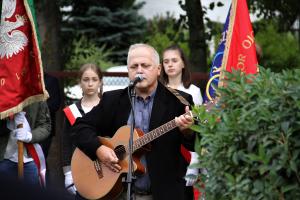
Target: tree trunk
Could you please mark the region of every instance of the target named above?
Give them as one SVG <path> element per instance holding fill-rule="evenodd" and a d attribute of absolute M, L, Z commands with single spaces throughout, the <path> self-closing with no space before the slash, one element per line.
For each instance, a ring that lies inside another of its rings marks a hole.
<path fill-rule="evenodd" d="M 37 21 L 39 29 L 40 37 L 43 66 L 45 71 L 53 71 L 62 69 L 61 64 L 61 51 L 60 53 L 61 48 L 59 48 L 60 42 L 59 40 L 60 36 L 60 24 L 61 18 L 59 8 L 57 1 L 49 0 L 38 0 L 40 1 L 35 1 L 36 5 L 36 9 Z"/>
<path fill-rule="evenodd" d="M 40 37 L 41 51 L 44 71 L 62 71 L 61 53 L 62 54 L 60 46 L 61 43 L 60 38 L 60 27 L 61 17 L 59 8 L 58 1 L 52 0 L 39 0 L 35 1 L 36 15 Z M 62 187 L 64 186 L 62 169 L 60 164 L 61 158 L 61 152 L 60 147 L 61 141 L 61 137 L 60 137 L 62 129 L 63 115 L 61 109 L 56 112 L 55 129 L 55 133 L 50 146 L 49 153 L 47 158 L 47 184 L 49 183 L 57 186 L 58 185 Z M 63 91 L 62 82 L 60 79 L 60 92 L 62 98 L 63 96 Z"/>
<path fill-rule="evenodd" d="M 200 0 L 186 0 L 185 3 L 186 7 L 186 11 L 188 19 L 189 31 L 189 38 L 190 56 L 191 70 L 195 72 L 207 72 L 208 67 L 207 66 L 207 59 L 206 61 L 207 53 L 207 46 L 205 40 L 205 31 L 203 19 L 203 12 L 201 2 Z"/>

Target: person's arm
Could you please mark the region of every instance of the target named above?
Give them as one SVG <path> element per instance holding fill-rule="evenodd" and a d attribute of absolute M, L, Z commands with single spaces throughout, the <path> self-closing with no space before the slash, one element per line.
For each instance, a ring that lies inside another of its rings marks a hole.
<path fill-rule="evenodd" d="M 35 111 L 38 113 L 32 113 L 36 115 L 34 126 L 35 127 L 31 127 L 32 138 L 30 142 L 33 143 L 41 142 L 41 141 L 45 139 L 50 135 L 51 127 L 51 122 L 49 110 L 47 105 L 46 102 L 42 102 L 38 103 L 38 109 Z"/>
<path fill-rule="evenodd" d="M 62 149 L 61 156 L 62 166 L 69 166 L 71 163 L 71 161 L 73 150 L 72 142 L 70 134 L 71 135 L 70 129 L 71 131 L 71 126 L 68 120 L 65 116 L 64 119 L 64 125 L 63 129 L 61 133 L 61 151 Z"/>
<path fill-rule="evenodd" d="M 78 118 L 72 128 L 72 132 L 71 136 L 74 143 L 78 148 L 82 151 L 92 160 L 98 159 L 102 162 L 112 170 L 116 172 L 120 171 L 120 166 L 117 164 L 118 160 L 116 154 L 115 156 L 114 150 L 107 147 L 101 144 L 97 136 L 99 134 L 106 134 L 102 132 L 104 130 L 102 126 L 109 126 L 108 123 L 113 119 L 107 119 L 110 112 L 113 107 L 112 103 L 113 99 L 111 98 L 106 98 L 105 92 L 101 101 L 96 107 L 94 107 L 91 111 L 81 118 Z"/>
<path fill-rule="evenodd" d="M 87 155 L 90 159 L 94 160 L 98 157 L 96 157 L 96 153 L 97 149 L 101 146 L 101 144 L 97 136 L 97 132 L 100 132 L 96 130 L 97 125 L 97 121 L 101 122 L 101 115 L 98 113 L 102 111 L 100 107 L 99 104 L 95 107 L 88 113 L 84 116 L 80 118 L 77 118 L 74 125 L 72 126 L 71 135 L 72 140 L 76 147 L 77 147 Z"/>
<path fill-rule="evenodd" d="M 65 116 L 64 118 L 64 127 L 62 133 L 61 142 L 61 146 L 62 154 L 61 152 L 62 165 L 63 173 L 65 177 L 65 182 L 64 180 L 65 186 L 65 188 L 72 194 L 76 194 L 76 189 L 74 185 L 73 180 L 71 169 L 71 161 L 73 150 L 72 142 L 71 139 L 70 134 L 71 126 L 67 118 Z"/>

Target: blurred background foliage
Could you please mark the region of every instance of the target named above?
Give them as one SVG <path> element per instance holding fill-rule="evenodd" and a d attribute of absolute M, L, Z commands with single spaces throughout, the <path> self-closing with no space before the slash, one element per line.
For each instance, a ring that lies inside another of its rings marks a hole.
<path fill-rule="evenodd" d="M 290 31 L 283 32 L 279 32 L 275 25 L 273 21 L 267 20 L 269 21 L 259 22 L 260 26 L 264 26 L 264 29 L 260 29 L 257 33 L 255 37 L 257 44 L 261 45 L 262 51 L 262 55 L 259 64 L 267 68 L 269 68 L 276 72 L 282 71 L 284 69 L 288 69 L 295 68 L 300 66 L 300 55 L 299 46 L 297 41 L 297 37 Z"/>
<path fill-rule="evenodd" d="M 89 43 L 91 43 L 100 48 L 105 47 L 110 52 L 106 58 L 111 60 L 116 64 L 125 62 L 127 57 L 128 44 L 139 42 L 142 38 L 146 30 L 146 19 L 137 13 L 138 9 L 144 4 L 132 4 L 135 2 L 131 0 L 123 1 L 119 0 L 113 1 L 104 1 L 90 0 L 83 2 L 81 1 L 61 2 L 64 7 L 62 14 L 62 36 L 64 39 L 65 43 L 64 47 L 68 48 L 68 46 L 72 44 L 73 40 L 78 40 L 81 36 L 85 36 Z M 66 64 L 73 53 L 71 51 L 74 49 L 69 49 L 65 51 Z M 107 60 L 103 60 L 104 64 Z M 104 57 L 100 58 L 98 59 L 103 59 Z"/>
<path fill-rule="evenodd" d="M 110 56 L 113 49 L 109 49 L 104 45 L 103 44 L 100 48 L 94 43 L 90 40 L 89 40 L 84 36 L 82 36 L 78 39 L 73 39 L 69 52 L 71 53 L 70 58 L 66 64 L 65 69 L 70 71 L 74 71 L 80 68 L 81 65 L 88 63 L 93 63 L 99 66 L 101 66 L 101 69 L 104 70 L 109 67 L 113 66 L 115 64 L 110 60 L 109 56 Z"/>
<path fill-rule="evenodd" d="M 93 44 L 104 52 L 108 51 L 109 56 L 102 58 L 101 55 L 98 59 L 109 59 L 102 62 L 110 62 L 114 65 L 126 64 L 126 54 L 129 44 L 137 42 L 147 42 L 157 47 L 159 51 L 171 43 L 178 43 L 184 49 L 186 54 L 190 56 L 190 60 L 197 58 L 194 62 L 193 71 L 208 72 L 210 65 L 210 61 L 217 47 L 223 25 L 219 22 L 212 21 L 207 14 L 208 11 L 223 6 L 223 1 L 216 0 L 212 0 L 208 6 L 203 6 L 201 1 L 184 1 L 180 0 L 174 1 L 182 8 L 185 13 L 178 18 L 176 18 L 169 14 L 148 19 L 142 16 L 139 11 L 145 3 L 138 3 L 134 0 L 117 0 L 113 1 L 105 0 L 88 0 L 84 1 L 66 0 L 58 0 L 54 1 L 46 0 L 35 1 L 37 12 L 37 16 L 42 42 L 43 58 L 46 71 L 69 69 L 74 49 L 70 48 L 73 44 L 73 41 L 78 41 L 83 35 L 88 42 Z M 266 0 L 247 0 L 250 12 L 257 17 L 252 22 L 255 32 L 257 43 L 262 46 L 263 56 L 260 64 L 274 71 L 280 71 L 285 68 L 299 68 L 300 25 L 300 5 L 298 0 L 284 0 L 280 1 Z M 190 42 L 197 36 L 201 44 L 194 42 Z M 196 25 L 188 24 L 192 20 Z M 191 32 L 195 33 L 191 39 Z M 197 26 L 198 23 L 204 25 Z"/>
<path fill-rule="evenodd" d="M 184 50 L 187 55 L 189 55 L 189 48 L 187 43 L 188 39 L 188 31 L 184 26 L 182 22 L 177 20 L 174 16 L 167 12 L 167 16 L 156 16 L 152 19 L 148 21 L 147 25 L 148 24 L 146 33 L 145 38 L 145 42 L 148 43 L 156 48 L 159 54 L 161 54 L 164 48 L 165 48 L 173 44 L 177 44 Z"/>
<path fill-rule="evenodd" d="M 171 44 L 176 43 L 183 48 L 186 54 L 193 58 L 192 52 L 197 50 L 189 44 L 191 31 L 194 27 L 189 27 L 189 8 L 187 4 L 180 0 L 176 2 L 186 11 L 186 15 L 181 15 L 178 19 L 170 14 L 156 16 L 151 19 L 147 19 L 142 16 L 138 12 L 145 3 L 138 3 L 134 0 L 124 0 L 108 1 L 88 0 L 83 3 L 81 1 L 61 0 L 59 3 L 61 14 L 61 35 L 64 42 L 62 46 L 64 69 L 75 69 L 78 65 L 71 67 L 74 63 L 74 56 L 78 53 L 76 48 L 69 48 L 74 46 L 74 42 L 82 42 L 80 38 L 84 37 L 87 43 L 92 44 L 83 47 L 89 52 L 101 50 L 99 53 L 94 53 L 92 57 L 105 68 L 107 63 L 112 66 L 126 64 L 126 54 L 129 44 L 137 42 L 145 42 L 155 46 L 160 53 L 167 46 Z M 300 10 L 299 5 L 296 0 L 273 1 L 271 0 L 248 0 L 249 9 L 257 17 L 255 22 L 253 22 L 257 43 L 261 46 L 263 53 L 259 64 L 278 72 L 286 68 L 298 68 L 300 64 L 299 59 L 299 28 Z M 208 7 L 201 6 L 202 19 L 204 23 L 204 35 L 201 35 L 205 40 L 206 45 L 200 47 L 207 53 L 196 54 L 207 61 L 197 65 L 194 71 L 209 71 L 210 63 L 217 46 L 223 26 L 223 23 L 212 21 L 207 15 L 207 11 L 223 6 L 222 1 L 215 0 L 210 3 Z M 207 62 L 206 66 L 200 66 Z"/>

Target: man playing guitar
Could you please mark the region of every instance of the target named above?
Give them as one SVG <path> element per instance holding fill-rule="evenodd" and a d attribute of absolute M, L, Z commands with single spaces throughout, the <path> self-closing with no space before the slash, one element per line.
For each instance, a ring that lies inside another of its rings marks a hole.
<path fill-rule="evenodd" d="M 137 75 L 142 76 L 142 81 L 136 84 L 135 88 L 136 94 L 134 112 L 135 126 L 146 134 L 152 134 L 156 139 L 150 142 L 150 151 L 143 155 L 140 161 L 146 166 L 146 173 L 140 176 L 138 176 L 134 184 L 134 191 L 137 199 L 146 199 L 163 200 L 167 199 L 178 200 L 183 200 L 185 183 L 184 177 L 186 169 L 185 163 L 180 156 L 180 147 L 182 143 L 188 150 L 193 150 L 195 137 L 193 132 L 189 128 L 193 123 L 193 117 L 185 113 L 189 113 L 189 107 L 183 104 L 182 101 L 163 85 L 158 80 L 161 70 L 158 53 L 152 46 L 145 44 L 135 44 L 129 47 L 127 62 L 129 79 L 134 80 Z M 99 140 L 98 136 L 113 137 L 119 128 L 130 123 L 133 116 L 131 112 L 130 99 L 128 96 L 127 88 L 113 91 L 104 93 L 101 102 L 83 117 L 76 120 L 72 137 L 77 147 L 92 161 L 98 160 L 100 174 L 98 179 L 105 175 L 102 165 L 111 171 L 108 173 L 117 174 L 122 173 L 122 168 L 126 167 L 121 160 L 122 158 L 116 154 L 117 150 L 105 144 L 105 139 Z M 179 92 L 181 96 L 193 105 L 192 96 L 183 92 Z M 90 196 L 80 192 L 80 190 L 76 184 L 76 177 L 73 175 L 75 185 L 81 195 L 87 198 L 95 198 L 95 196 Z M 168 132 L 162 136 L 161 132 Z M 103 183 L 99 188 L 106 186 Z M 88 183 L 92 188 L 92 183 Z M 156 130 L 157 126 L 161 128 Z M 85 165 L 81 162 L 81 166 Z M 84 173 L 83 169 L 80 173 Z"/>

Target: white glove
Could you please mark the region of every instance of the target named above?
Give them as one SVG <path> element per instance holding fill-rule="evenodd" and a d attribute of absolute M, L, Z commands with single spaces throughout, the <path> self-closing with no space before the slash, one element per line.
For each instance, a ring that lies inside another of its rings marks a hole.
<path fill-rule="evenodd" d="M 22 141 L 27 143 L 31 141 L 32 139 L 32 135 L 30 126 L 25 116 L 25 112 L 20 112 L 16 114 L 15 113 L 14 119 L 8 121 L 7 126 L 11 131 L 12 129 L 11 133 L 12 137 L 16 139 L 17 140 Z M 16 127 L 20 124 L 22 124 L 22 128 L 18 128 Z"/>
<path fill-rule="evenodd" d="M 26 121 L 27 121 L 26 117 L 25 116 L 26 113 L 23 111 L 20 112 L 15 114 L 14 117 L 15 127 L 16 129 L 17 125 L 22 124 Z"/>
<path fill-rule="evenodd" d="M 13 138 L 15 138 L 15 139 L 23 142 L 28 143 L 32 140 L 32 133 L 26 130 L 28 129 L 25 128 L 18 128 L 14 130 L 11 133 Z"/>
<path fill-rule="evenodd" d="M 65 187 L 68 191 L 70 193 L 75 195 L 76 193 L 76 188 L 73 182 L 73 180 L 72 176 L 71 171 L 67 171 L 69 172 L 64 173 L 65 177 Z"/>
<path fill-rule="evenodd" d="M 191 154 L 191 161 L 187 169 L 186 175 L 185 178 L 186 182 L 186 186 L 193 186 L 196 182 L 198 178 L 199 170 L 200 169 L 196 168 L 193 166 L 191 165 L 197 164 L 199 162 L 198 155 L 196 152 L 190 152 Z"/>
<path fill-rule="evenodd" d="M 20 112 L 15 114 L 13 119 L 12 120 L 8 120 L 7 123 L 7 128 L 11 130 L 12 130 L 16 129 L 19 124 L 23 124 L 25 120 L 27 121 L 26 117 L 25 116 L 26 113 L 22 111 Z M 23 126 L 24 128 L 24 125 Z"/>

